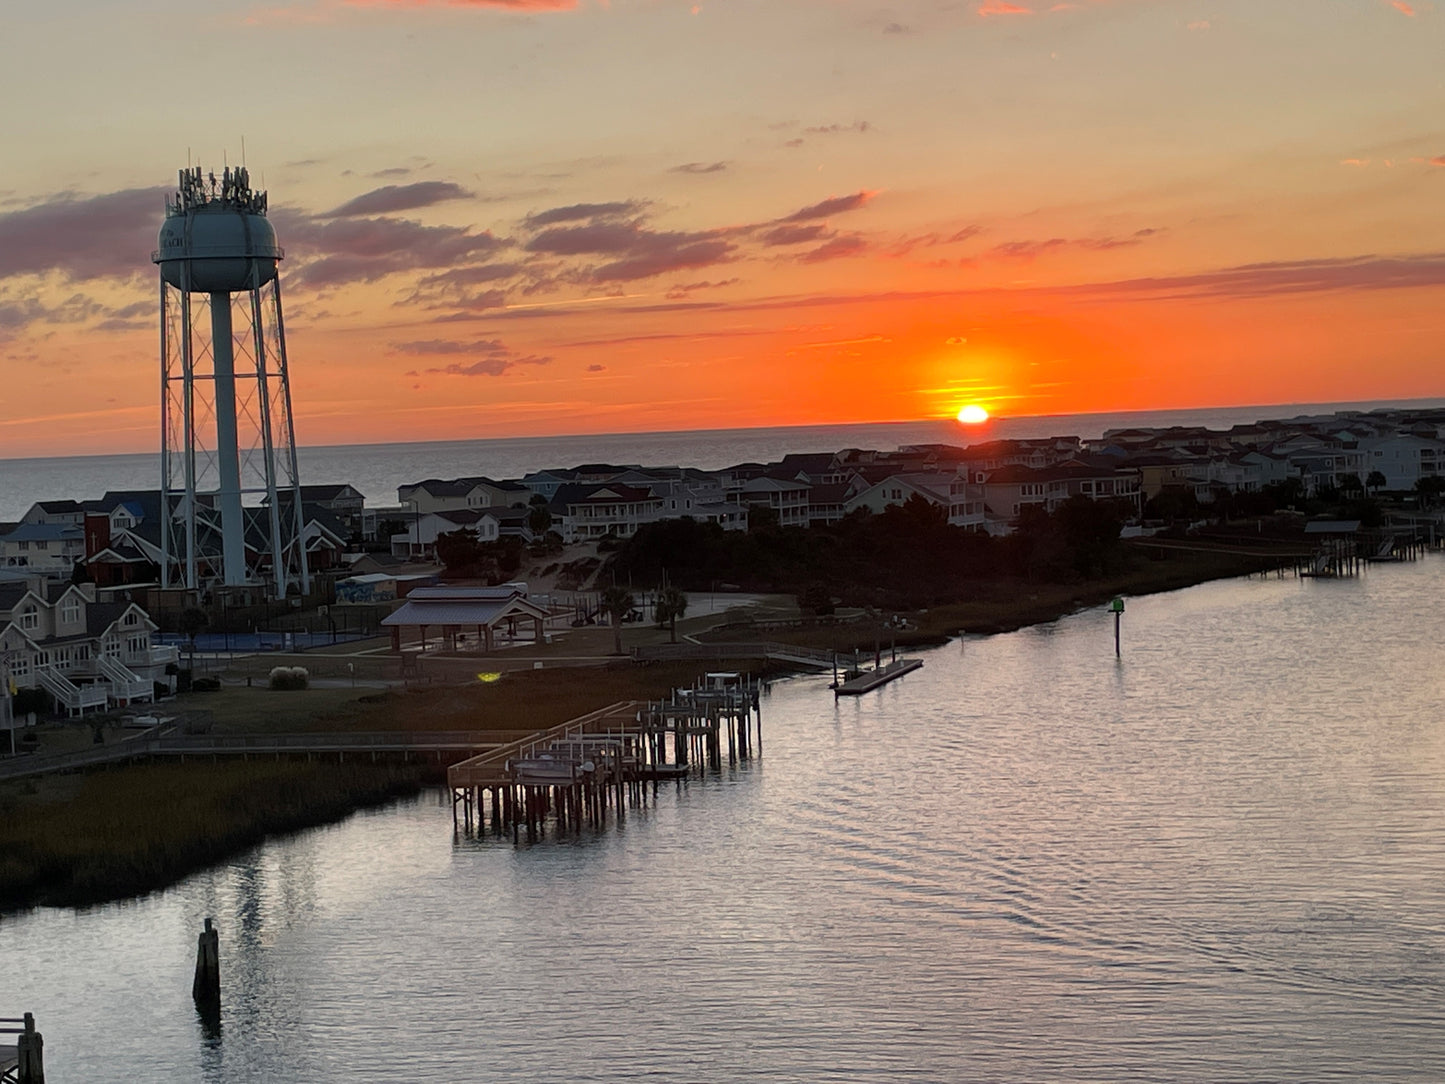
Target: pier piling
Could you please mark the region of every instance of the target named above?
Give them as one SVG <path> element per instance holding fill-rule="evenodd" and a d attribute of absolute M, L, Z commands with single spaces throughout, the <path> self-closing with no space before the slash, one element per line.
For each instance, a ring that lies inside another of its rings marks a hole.
<path fill-rule="evenodd" d="M 195 970 L 192 993 L 197 1006 L 203 1010 L 218 1009 L 220 1002 L 220 986 L 218 932 L 214 927 L 212 918 L 205 918 L 204 929 L 199 935 Z"/>

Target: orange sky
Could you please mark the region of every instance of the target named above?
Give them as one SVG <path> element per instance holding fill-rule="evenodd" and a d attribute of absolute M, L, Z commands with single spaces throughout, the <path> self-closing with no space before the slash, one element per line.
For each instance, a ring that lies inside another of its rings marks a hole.
<path fill-rule="evenodd" d="M 55 87 L 47 107 L 0 116 L 0 201 L 0 457 L 143 450 L 156 447 L 159 376 L 154 243 L 164 192 L 189 152 L 209 167 L 241 156 L 268 190 L 280 241 L 298 441 L 307 444 L 881 420 L 953 415 L 966 401 L 1017 414 L 1438 396 L 1445 255 L 1442 19 L 1431 3 L 1102 0 L 1059 4 L 900 2 L 881 8 L 851 1 L 332 0 L 129 8 L 94 1 L 14 15 L 0 46 L 0 86 L 14 102 L 37 84 Z"/>

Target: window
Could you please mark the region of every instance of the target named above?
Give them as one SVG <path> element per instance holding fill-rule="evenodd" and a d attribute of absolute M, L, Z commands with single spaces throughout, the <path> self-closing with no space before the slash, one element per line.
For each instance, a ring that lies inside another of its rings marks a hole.
<path fill-rule="evenodd" d="M 23 609 L 20 614 L 20 626 L 22 630 L 31 631 L 38 629 L 39 625 L 39 614 L 36 606 L 30 605 Z"/>
<path fill-rule="evenodd" d="M 80 621 L 81 617 L 81 606 L 79 600 L 72 596 L 66 598 L 62 606 L 62 621 L 67 624 L 74 624 Z"/>

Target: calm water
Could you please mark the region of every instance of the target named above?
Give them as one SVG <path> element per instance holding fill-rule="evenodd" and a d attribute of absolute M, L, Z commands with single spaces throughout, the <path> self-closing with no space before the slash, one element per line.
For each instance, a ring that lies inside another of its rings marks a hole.
<path fill-rule="evenodd" d="M 47 910 L 0 921 L 0 1014 L 37 1013 L 52 1081 L 702 1081 L 1394 1081 L 1445 1080 L 1445 700 L 1439 667 L 1445 558 L 1373 569 L 1357 582 L 1233 581 L 1129 601 L 1121 665 L 1112 658 L 1112 618 L 1098 609 L 1020 633 L 962 641 L 926 654 L 926 668 L 872 695 L 835 704 L 823 677 L 778 682 L 764 702 L 763 757 L 688 787 L 603 833 L 527 846 L 453 839 L 449 808 L 437 795 L 263 847 L 158 896 L 86 913 Z M 204 1039 L 188 997 L 196 932 L 208 914 L 220 923 L 225 992 L 223 1037 Z"/>
<path fill-rule="evenodd" d="M 830 452 L 850 447 L 890 450 L 902 444 L 927 443 L 967 444 L 1000 437 L 1027 438 L 1072 434 L 1092 440 L 1108 429 L 1139 425 L 1207 425 L 1218 429 L 1258 420 L 1400 404 L 1384 402 L 1219 408 L 1194 410 L 1008 418 L 973 428 L 939 420 L 893 423 L 578 436 L 299 448 L 300 477 L 308 484 L 348 483 L 359 489 L 372 505 L 394 504 L 398 486 L 427 478 L 481 475 L 512 479 L 538 469 L 601 462 L 691 466 L 711 470 L 746 461 L 771 461 L 791 452 Z M 141 454 L 0 461 L 0 521 L 19 519 L 35 500 L 96 499 L 108 490 L 157 488 L 160 458 L 155 454 Z M 1418 400 L 1414 405 L 1443 404 L 1445 400 Z"/>

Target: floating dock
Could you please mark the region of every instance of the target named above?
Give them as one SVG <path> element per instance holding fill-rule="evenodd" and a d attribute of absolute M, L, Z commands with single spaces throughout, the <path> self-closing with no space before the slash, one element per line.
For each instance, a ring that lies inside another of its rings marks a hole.
<path fill-rule="evenodd" d="M 838 683 L 834 687 L 835 695 L 860 695 L 871 691 L 923 666 L 923 660 L 914 658 L 902 658 L 881 665 Z"/>

